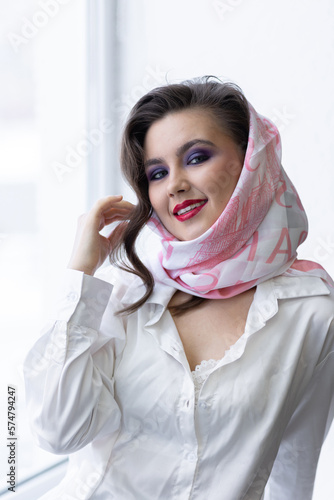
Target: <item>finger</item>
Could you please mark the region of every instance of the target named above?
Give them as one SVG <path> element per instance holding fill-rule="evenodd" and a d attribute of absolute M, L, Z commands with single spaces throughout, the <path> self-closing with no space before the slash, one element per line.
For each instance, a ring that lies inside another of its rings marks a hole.
<path fill-rule="evenodd" d="M 101 206 L 95 211 L 93 211 L 92 215 L 96 220 L 98 217 L 102 217 L 107 218 L 111 216 L 114 216 L 114 214 L 124 214 L 129 213 L 133 210 L 134 206 L 134 205 L 130 203 L 125 201 L 121 201 L 115 202 L 116 201 L 112 201 L 108 204 L 99 205 Z"/>
<path fill-rule="evenodd" d="M 112 223 L 119 222 L 123 222 L 127 220 L 128 220 L 128 218 L 127 214 L 122 215 L 118 214 L 114 216 L 104 220 L 103 222 L 102 220 L 99 229 L 100 232 L 104 227 L 111 225 Z"/>
<path fill-rule="evenodd" d="M 120 201 L 123 199 L 123 195 L 109 195 L 99 199 L 96 201 L 94 206 L 99 207 L 107 206 L 107 205 L 111 203 Z"/>
<path fill-rule="evenodd" d="M 124 200 L 122 200 L 122 201 L 114 203 L 103 210 L 103 214 L 105 215 L 109 213 L 109 211 L 120 210 L 125 211 L 123 210 L 129 211 L 134 210 L 132 209 L 136 206 L 131 203 Z"/>
<path fill-rule="evenodd" d="M 103 218 L 105 222 L 109 221 L 115 218 L 115 217 L 119 217 L 125 219 L 130 217 L 132 212 L 132 210 L 126 210 L 128 209 L 120 210 L 116 210 L 118 209 L 111 211 L 110 210 L 107 214 L 103 214 L 102 218 Z"/>
<path fill-rule="evenodd" d="M 90 213 L 94 216 L 100 215 L 101 214 L 112 206 L 122 201 L 123 197 L 122 195 L 116 195 L 114 196 L 108 196 L 100 199 L 96 201 L 89 213 Z"/>
<path fill-rule="evenodd" d="M 107 226 L 115 222 L 124 221 L 128 220 L 129 218 L 129 213 L 125 210 L 124 213 L 118 213 L 118 212 L 113 214 L 108 217 L 102 217 L 100 221 L 99 230 L 100 231 L 106 226 Z"/>
<path fill-rule="evenodd" d="M 98 228 L 103 222 L 105 212 L 106 212 L 116 204 L 122 201 L 123 195 L 118 195 L 116 196 L 110 196 L 100 199 L 94 204 L 92 208 L 88 213 L 86 218 L 87 222 Z"/>
<path fill-rule="evenodd" d="M 133 211 L 132 209 L 122 208 L 124 209 L 120 209 L 114 208 L 116 209 L 111 209 L 107 212 L 106 212 L 102 215 L 102 219 L 103 219 L 105 223 L 108 223 L 116 218 L 117 218 L 125 220 L 130 218 Z"/>
<path fill-rule="evenodd" d="M 124 201 L 120 201 L 122 202 L 115 203 L 107 207 L 103 210 L 103 213 L 107 213 L 110 210 L 134 210 L 132 209 L 136 206 L 131 203 Z"/>

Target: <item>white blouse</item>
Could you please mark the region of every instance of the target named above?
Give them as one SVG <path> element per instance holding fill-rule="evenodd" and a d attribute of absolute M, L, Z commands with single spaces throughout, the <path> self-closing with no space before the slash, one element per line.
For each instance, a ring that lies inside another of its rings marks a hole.
<path fill-rule="evenodd" d="M 321 279 L 312 277 L 278 277 L 258 285 L 248 316 L 244 333 L 222 359 L 215 362 L 208 360 L 192 374 L 173 319 L 166 307 L 175 289 L 157 285 L 152 296 L 137 312 L 127 316 L 115 316 L 114 312 L 140 298 L 144 290 L 139 278 L 110 267 L 100 273 L 100 279 L 67 269 L 63 293 L 54 317 L 30 351 L 25 362 L 26 396 L 34 434 L 40 446 L 51 452 L 70 455 L 68 472 L 61 484 L 44 496 L 43 500 L 91 499 L 98 500 L 290 500 L 311 500 L 317 463 L 321 447 L 332 420 L 334 409 L 334 294 Z"/>

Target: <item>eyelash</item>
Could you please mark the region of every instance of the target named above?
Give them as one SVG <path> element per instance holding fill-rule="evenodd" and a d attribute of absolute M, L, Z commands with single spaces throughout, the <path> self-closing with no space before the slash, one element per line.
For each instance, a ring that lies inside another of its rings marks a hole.
<path fill-rule="evenodd" d="M 160 169 L 153 170 L 149 175 L 149 181 L 152 181 L 159 180 L 167 175 L 167 169 L 160 168 Z M 160 173 L 164 173 L 166 174 L 161 177 L 155 177 L 159 174 L 162 174 Z"/>
<path fill-rule="evenodd" d="M 201 153 L 197 153 L 193 154 L 188 158 L 187 163 L 188 164 L 194 165 L 203 163 L 204 162 L 210 158 L 210 157 L 207 153 L 199 152 Z M 200 160 L 195 163 L 192 163 L 193 160 Z"/>
<path fill-rule="evenodd" d="M 202 152 L 195 152 L 190 155 L 186 161 L 187 166 L 188 165 L 197 165 L 203 163 L 209 159 L 210 155 L 206 153 Z M 150 172 L 148 177 L 149 181 L 153 181 L 162 179 L 164 177 L 168 174 L 168 170 L 165 168 L 159 167 L 158 169 L 154 169 L 151 173 Z M 160 174 L 165 174 L 160 177 L 156 177 Z M 194 163 L 193 162 L 194 160 L 198 160 Z"/>

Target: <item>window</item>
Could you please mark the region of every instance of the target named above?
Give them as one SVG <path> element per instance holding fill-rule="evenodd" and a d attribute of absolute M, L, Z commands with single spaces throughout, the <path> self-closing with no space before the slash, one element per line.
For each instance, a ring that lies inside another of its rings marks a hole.
<path fill-rule="evenodd" d="M 0 370 L 1 390 L 1 408 L 5 408 L 8 385 L 16 388 L 17 484 L 65 459 L 40 450 L 33 442 L 26 417 L 22 371 L 22 362 L 34 339 L 39 336 L 39 332 L 50 311 L 59 275 L 64 267 L 69 256 L 77 217 L 86 208 L 86 155 L 74 156 L 86 127 L 86 11 L 81 2 L 58 0 L 47 1 L 23 0 L 9 4 L 1 0 L 2 11 L 7 13 L 1 19 L 0 61 L 2 74 L 0 81 L 0 165 L 0 225 L 1 287 L 0 291 L 2 344 L 5 349 L 1 356 Z M 1 439 L 0 456 L 0 492 L 7 492 L 6 475 L 9 471 L 8 450 L 4 444 L 6 437 Z M 58 164 L 64 164 L 71 155 L 76 159 L 72 169 L 60 178 Z M 7 413 L 1 411 L 1 436 L 7 429 Z"/>
<path fill-rule="evenodd" d="M 7 384 L 17 389 L 17 430 L 18 484 L 33 477 L 36 491 L 24 495 L 24 500 L 35 500 L 45 470 L 56 483 L 63 473 L 64 464 L 58 469 L 52 468 L 65 459 L 45 452 L 33 444 L 26 418 L 22 372 L 23 359 L 49 314 L 72 248 L 77 218 L 100 196 L 122 193 L 130 202 L 135 199 L 123 182 L 118 169 L 119 133 L 125 117 L 136 100 L 152 87 L 198 75 L 213 74 L 237 82 L 259 111 L 275 120 L 283 136 L 283 163 L 298 189 L 310 220 L 310 236 L 301 249 L 300 257 L 319 261 L 334 276 L 334 231 L 329 222 L 333 220 L 333 150 L 330 146 L 334 129 L 333 68 L 334 12 L 331 0 L 316 4 L 282 1 L 273 8 L 271 3 L 264 0 L 255 3 L 238 0 L 165 0 L 18 0 L 11 2 L 0 1 L 2 7 L 0 49 L 0 260 L 1 264 L 0 315 L 3 351 L 0 357 L 0 396 L 3 409 L 7 400 Z M 333 427 L 322 453 L 314 500 L 329 500 L 334 493 L 330 470 L 333 459 Z M 8 471 L 5 431 L 7 427 L 6 413 L 1 411 L 0 471 Z M 0 495 L 7 493 L 6 477 L 0 475 Z"/>

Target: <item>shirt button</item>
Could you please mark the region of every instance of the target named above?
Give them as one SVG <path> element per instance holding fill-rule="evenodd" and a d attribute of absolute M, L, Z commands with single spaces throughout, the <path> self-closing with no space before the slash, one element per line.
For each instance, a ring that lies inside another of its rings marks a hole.
<path fill-rule="evenodd" d="M 187 455 L 187 459 L 189 462 L 193 462 L 192 463 L 197 461 L 197 455 L 194 453 L 192 452 Z"/>
<path fill-rule="evenodd" d="M 209 408 L 208 407 L 208 404 L 205 402 L 200 402 L 199 404 L 200 408 L 205 409 Z"/>
<path fill-rule="evenodd" d="M 67 300 L 74 302 L 75 301 L 78 299 L 78 294 L 74 292 L 69 292 L 67 295 Z"/>

